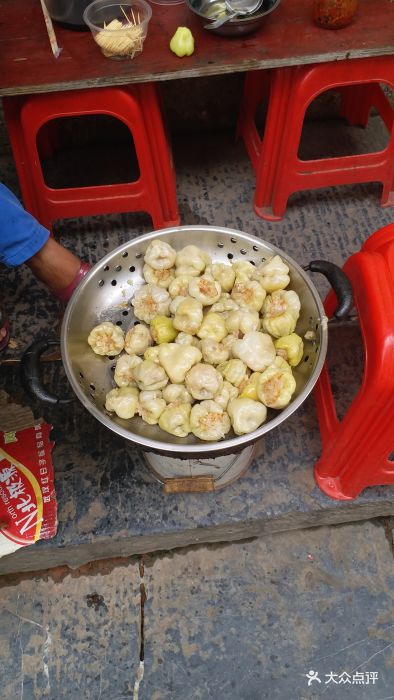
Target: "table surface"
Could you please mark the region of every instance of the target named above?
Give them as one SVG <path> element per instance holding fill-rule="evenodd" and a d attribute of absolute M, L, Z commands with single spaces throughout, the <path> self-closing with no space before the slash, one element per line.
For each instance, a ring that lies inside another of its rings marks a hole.
<path fill-rule="evenodd" d="M 353 23 L 344 29 L 334 31 L 322 29 L 314 25 L 311 16 L 311 0 L 283 0 L 276 11 L 270 14 L 258 32 L 242 38 L 230 38 L 215 35 L 204 29 L 185 4 L 170 6 L 152 5 L 153 14 L 142 54 L 133 60 L 117 61 L 104 58 L 89 32 L 77 32 L 55 25 L 58 43 L 63 49 L 59 58 L 55 60 L 51 51 L 39 0 L 0 0 L 0 95 L 14 95 L 139 82 L 158 81 L 237 72 L 262 68 L 270 68 L 393 54 L 394 50 L 394 3 L 390 0 L 360 0 L 358 13 Z M 169 41 L 178 26 L 189 26 L 195 38 L 195 53 L 190 57 L 178 58 L 168 49 Z"/>

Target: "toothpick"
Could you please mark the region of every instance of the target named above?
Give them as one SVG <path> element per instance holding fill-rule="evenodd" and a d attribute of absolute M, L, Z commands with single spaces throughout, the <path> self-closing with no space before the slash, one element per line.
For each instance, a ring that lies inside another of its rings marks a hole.
<path fill-rule="evenodd" d="M 131 6 L 131 11 L 133 19 L 134 26 L 136 23 L 135 17 L 134 14 L 133 9 Z"/>
<path fill-rule="evenodd" d="M 139 10 L 137 14 L 138 24 L 140 24 L 140 21 Z"/>
<path fill-rule="evenodd" d="M 121 5 L 120 8 L 123 14 L 126 19 L 126 20 L 129 25 L 131 24 L 130 19 L 127 15 L 123 7 Z"/>
<path fill-rule="evenodd" d="M 52 21 L 47 10 L 44 0 L 40 0 L 43 14 L 50 43 L 53 54 L 55 58 L 58 58 L 62 50 L 58 45 L 55 33 L 53 26 Z"/>

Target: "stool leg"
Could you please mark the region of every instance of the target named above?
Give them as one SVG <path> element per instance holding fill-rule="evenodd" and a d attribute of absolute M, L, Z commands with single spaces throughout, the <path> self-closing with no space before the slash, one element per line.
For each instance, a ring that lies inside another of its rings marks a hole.
<path fill-rule="evenodd" d="M 282 167 L 286 167 L 283 161 L 283 154 L 289 145 L 287 139 L 295 141 L 294 128 L 297 132 L 297 125 L 288 130 L 289 108 L 297 68 L 277 68 L 272 75 L 271 90 L 265 131 L 256 173 L 256 189 L 254 199 L 254 211 L 262 218 L 269 220 L 281 220 L 285 212 L 287 201 L 287 195 L 278 199 L 276 190 L 277 186 L 277 177 Z"/>
<path fill-rule="evenodd" d="M 355 121 L 349 123 L 360 123 L 361 126 L 366 126 L 368 119 L 368 114 L 371 108 L 375 107 L 384 123 L 390 135 L 389 142 L 386 151 L 386 171 L 383 180 L 383 188 L 381 200 L 381 206 L 385 207 L 394 205 L 394 110 L 382 88 L 379 83 L 372 83 L 368 85 L 358 85 L 348 88 L 350 95 L 354 91 L 354 102 L 360 104 L 360 113 L 356 106 L 352 108 L 359 113 L 359 117 Z M 352 110 L 351 104 L 348 109 Z"/>
<path fill-rule="evenodd" d="M 40 159 L 44 160 L 53 158 L 56 150 L 56 145 L 58 141 L 58 127 L 57 120 L 50 120 L 37 134 L 37 149 Z"/>
<path fill-rule="evenodd" d="M 337 431 L 331 435 L 330 447 L 324 451 L 315 466 L 314 474 L 317 484 L 330 497 L 342 500 L 354 499 L 368 486 L 394 483 L 394 466 L 387 458 L 393 450 L 392 421 L 394 403 L 386 393 L 377 400 L 375 385 L 366 386 L 368 380 L 365 378 L 364 387 L 353 402 Z"/>
<path fill-rule="evenodd" d="M 394 341 L 392 335 L 394 312 L 394 298 L 392 294 L 392 272 L 394 261 L 394 225 L 377 232 L 374 245 L 350 257 L 343 269 L 351 281 L 364 344 L 364 373 L 362 385 L 342 420 L 337 420 L 328 373 L 324 371 L 314 390 L 323 446 L 322 454 L 315 466 L 315 479 L 321 489 L 330 497 L 345 500 L 357 497 L 363 489 L 369 486 L 394 483 L 394 463 L 388 459 L 394 448 L 394 435 L 392 427 L 394 408 Z M 391 228 L 391 242 L 388 241 Z"/>
<path fill-rule="evenodd" d="M 150 83 L 136 86 L 140 99 L 149 141 L 151 145 L 152 157 L 155 164 L 155 174 L 158 181 L 158 191 L 164 212 L 153 225 L 162 227 L 164 219 L 165 227 L 177 226 L 180 222 L 176 193 L 176 183 L 175 172 L 169 136 L 160 107 L 160 96 L 156 85 Z"/>
<path fill-rule="evenodd" d="M 262 143 L 256 124 L 256 112 L 259 105 L 264 99 L 269 97 L 271 71 L 267 70 L 246 72 L 245 78 L 242 101 L 236 129 L 236 138 L 242 138 L 254 170 L 256 171 Z"/>
<path fill-rule="evenodd" d="M 21 109 L 23 101 L 17 97 L 4 97 L 3 101 L 4 115 L 15 164 L 17 172 L 24 205 L 27 211 L 37 218 L 38 208 L 35 196 L 35 188 L 32 186 L 33 178 L 28 166 L 29 162 L 26 151 L 26 146 L 21 128 L 20 117 Z"/>
<path fill-rule="evenodd" d="M 373 84 L 368 85 L 364 84 L 359 84 L 346 87 L 341 90 L 341 101 L 340 116 L 346 119 L 350 125 L 366 127 L 368 123 L 369 114 L 374 102 L 374 95 L 376 86 Z"/>
<path fill-rule="evenodd" d="M 381 207 L 394 206 L 394 110 L 392 110 L 393 118 L 393 122 L 391 128 L 390 142 L 387 148 L 387 169 L 386 176 L 383 183 L 383 187 L 381 199 Z"/>
<path fill-rule="evenodd" d="M 314 398 L 316 405 L 317 413 L 320 429 L 322 444 L 324 449 L 329 446 L 331 441 L 333 432 L 338 428 L 339 422 L 336 411 L 326 362 L 325 363 L 317 383 L 313 391 Z"/>

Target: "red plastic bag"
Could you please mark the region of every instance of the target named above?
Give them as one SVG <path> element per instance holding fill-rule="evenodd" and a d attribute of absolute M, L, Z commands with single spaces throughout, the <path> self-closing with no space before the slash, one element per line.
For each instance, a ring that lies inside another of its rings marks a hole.
<path fill-rule="evenodd" d="M 54 486 L 53 466 L 51 456 L 53 444 L 49 439 L 51 426 L 45 423 L 14 431 L 0 432 L 0 557 L 10 553 L 24 546 L 34 544 L 37 540 L 51 538 L 57 533 L 57 504 Z"/>

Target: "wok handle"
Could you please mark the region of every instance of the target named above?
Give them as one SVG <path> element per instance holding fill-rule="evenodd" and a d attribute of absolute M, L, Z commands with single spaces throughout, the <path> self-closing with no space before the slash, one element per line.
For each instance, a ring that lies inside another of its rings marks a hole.
<path fill-rule="evenodd" d="M 55 340 L 42 339 L 38 339 L 31 344 L 22 356 L 21 363 L 21 369 L 22 383 L 26 391 L 32 396 L 41 402 L 53 405 L 63 405 L 71 402 L 74 398 L 61 399 L 50 392 L 45 388 L 42 382 L 40 368 L 40 359 L 43 353 L 51 347 L 59 345 L 59 341 Z"/>
<path fill-rule="evenodd" d="M 353 306 L 353 293 L 350 281 L 342 269 L 333 263 L 323 260 L 314 260 L 304 267 L 304 271 L 317 272 L 323 274 L 329 282 L 336 296 L 338 303 L 337 307 L 333 315 L 337 320 L 341 320 L 347 317 Z"/>

